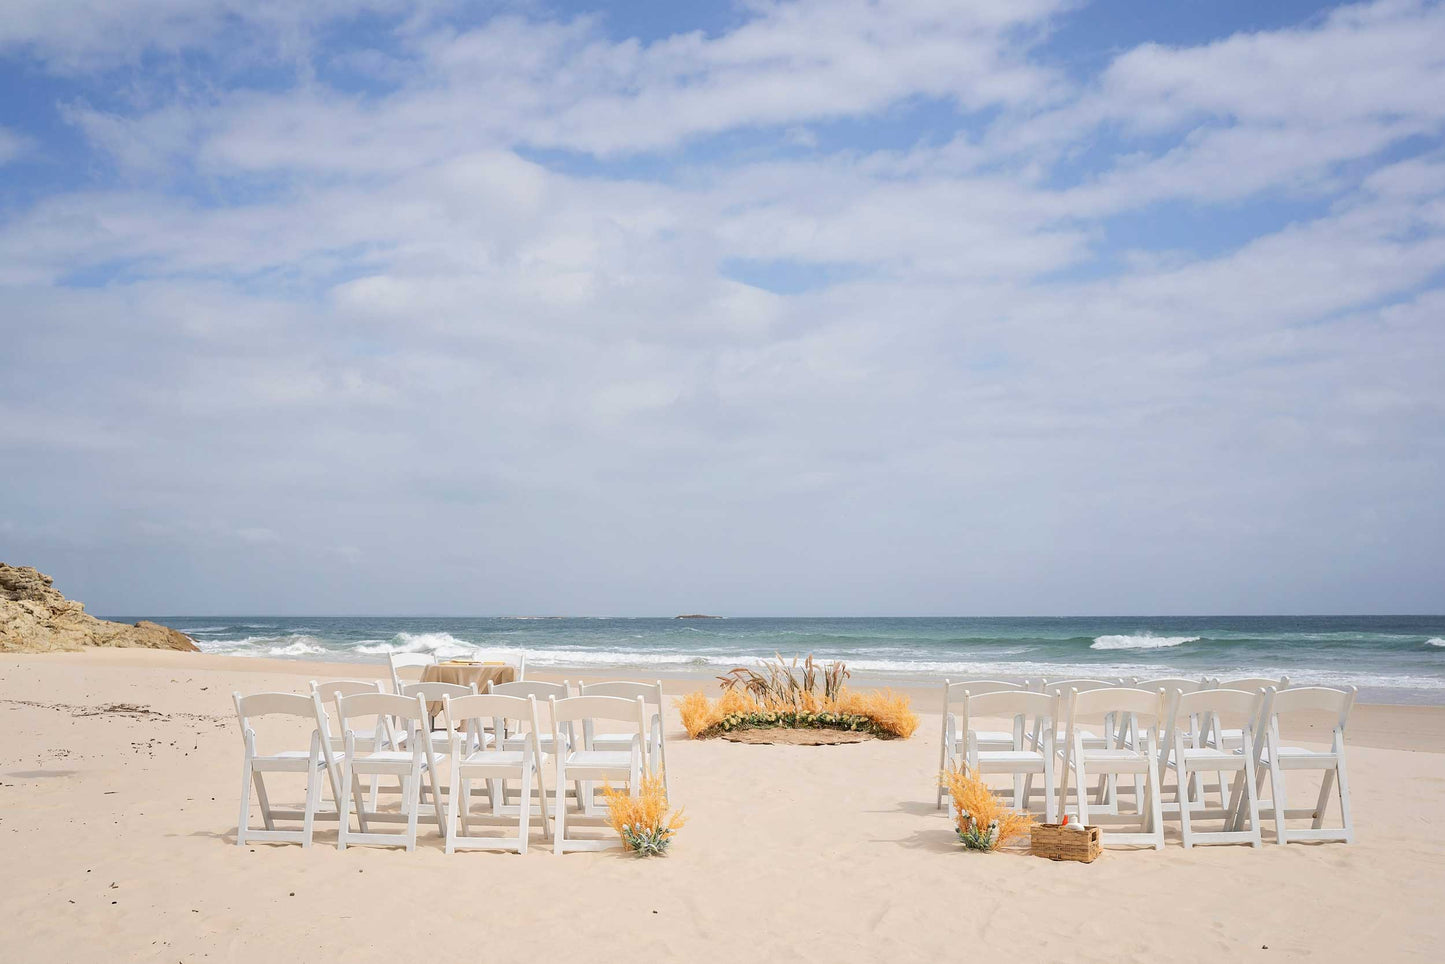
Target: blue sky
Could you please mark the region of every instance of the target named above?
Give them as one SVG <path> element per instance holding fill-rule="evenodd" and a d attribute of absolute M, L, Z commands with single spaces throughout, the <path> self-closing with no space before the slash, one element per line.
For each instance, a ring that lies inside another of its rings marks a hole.
<path fill-rule="evenodd" d="M 1442 611 L 1445 369 L 1445 8 L 1411 0 L 1355 4 L 1021 0 L 589 5 L 395 0 L 242 3 L 236 0 L 17 0 L 0 15 L 0 560 L 38 565 L 98 612 L 907 614 Z"/>

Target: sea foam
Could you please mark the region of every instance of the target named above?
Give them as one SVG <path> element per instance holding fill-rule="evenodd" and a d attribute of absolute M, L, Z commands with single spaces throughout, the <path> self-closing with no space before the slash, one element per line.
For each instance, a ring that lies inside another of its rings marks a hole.
<path fill-rule="evenodd" d="M 1427 645 L 1435 647 L 1440 647 L 1445 648 L 1445 638 L 1434 637 L 1428 640 Z"/>
<path fill-rule="evenodd" d="M 447 632 L 411 633 L 403 631 L 398 633 L 389 641 L 354 646 L 356 653 L 371 655 L 383 655 L 395 653 L 427 653 L 444 659 L 475 655 L 478 650 L 477 646 L 459 639 Z"/>
<path fill-rule="evenodd" d="M 1105 635 L 1097 637 L 1090 645 L 1090 649 L 1098 650 L 1153 649 L 1173 647 L 1200 640 L 1199 636 L 1155 636 L 1148 633 L 1132 635 Z"/>

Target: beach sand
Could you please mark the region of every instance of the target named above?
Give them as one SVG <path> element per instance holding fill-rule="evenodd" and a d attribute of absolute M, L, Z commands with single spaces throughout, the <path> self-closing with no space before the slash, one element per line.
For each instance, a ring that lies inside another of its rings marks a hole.
<path fill-rule="evenodd" d="M 316 845 L 234 845 L 241 751 L 231 692 L 304 691 L 308 679 L 381 674 L 382 668 L 139 651 L 0 657 L 0 904 L 6 911 L 0 958 L 7 962 L 453 960 L 534 961 L 555 955 L 600 961 L 893 960 L 1221 961 L 1298 959 L 1384 962 L 1445 959 L 1439 901 L 1445 879 L 1445 708 L 1361 706 L 1353 717 L 1349 757 L 1358 843 L 1181 849 L 1173 820 L 1167 850 L 1111 850 L 1092 865 L 962 852 L 946 815 L 933 807 L 939 721 L 932 691 L 914 693 L 923 724 L 913 740 L 826 747 L 756 746 L 686 740 L 673 712 L 668 730 L 672 796 L 689 817 L 670 857 L 647 862 L 612 852 L 553 856 L 538 835 L 528 856 L 479 851 L 445 856 L 434 826 L 423 822 L 417 853 L 367 846 L 336 852 L 334 823 L 318 822 Z M 154 713 L 94 712 L 113 703 L 145 706 Z M 704 685 L 671 681 L 672 692 Z"/>

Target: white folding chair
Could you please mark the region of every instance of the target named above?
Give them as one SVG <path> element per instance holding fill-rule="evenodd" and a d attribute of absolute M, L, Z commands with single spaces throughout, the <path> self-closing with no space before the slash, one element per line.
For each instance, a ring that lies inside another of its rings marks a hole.
<path fill-rule="evenodd" d="M 324 708 L 325 701 L 334 699 L 337 694 L 348 696 L 360 693 L 384 692 L 381 680 L 332 679 L 322 681 L 310 680 L 310 691 L 321 699 Z M 388 729 L 385 721 L 379 719 L 372 733 L 358 732 L 356 744 L 359 751 L 366 752 L 378 749 L 400 748 L 401 738 L 394 728 Z M 330 740 L 333 751 L 339 753 L 344 751 L 344 740 L 339 726 L 331 732 Z M 368 796 L 371 807 L 375 808 L 379 789 L 378 782 L 373 777 L 368 790 Z"/>
<path fill-rule="evenodd" d="M 1236 690 L 1209 688 L 1186 693 L 1175 690 L 1165 698 L 1169 709 L 1166 715 L 1166 755 L 1172 754 L 1172 765 L 1176 768 L 1183 847 L 1190 848 L 1197 843 L 1248 843 L 1257 848 L 1262 844 L 1255 777 L 1254 729 L 1266 697 L 1264 693 L 1252 693 Z M 1190 778 L 1199 771 L 1234 774 L 1227 802 L 1221 785 L 1219 810 L 1206 810 L 1202 790 L 1198 802 L 1190 799 L 1190 788 L 1200 783 Z M 1231 750 L 1204 745 L 1197 722 L 1206 717 L 1240 725 L 1242 748 Z M 1219 819 L 1225 822 L 1225 830 L 1204 832 L 1194 829 L 1194 822 L 1201 819 Z M 1238 829 L 1246 821 L 1248 830 Z"/>
<path fill-rule="evenodd" d="M 993 680 L 977 680 L 955 681 L 945 679 L 943 683 L 942 725 L 939 772 L 954 768 L 965 755 L 964 728 L 951 708 L 963 699 L 965 694 L 980 695 L 987 693 L 1032 689 L 1033 682 L 1026 680 L 1022 683 Z M 1007 749 L 1013 747 L 1013 734 L 1002 731 L 978 731 L 977 736 L 980 749 Z M 948 791 L 941 783 L 936 788 L 936 805 L 939 810 L 946 807 Z"/>
<path fill-rule="evenodd" d="M 343 797 L 337 848 L 342 851 L 351 843 L 404 845 L 407 851 L 415 850 L 417 824 L 420 811 L 420 789 L 423 776 L 429 780 L 433 815 L 440 833 L 445 834 L 444 808 L 436 780 L 438 757 L 433 751 L 432 741 L 424 735 L 429 732 L 430 718 L 422 696 L 407 697 L 395 694 L 364 693 L 336 699 L 346 750 L 342 761 L 343 785 L 351 788 L 359 800 L 359 777 L 365 775 L 400 777 L 402 784 L 401 812 L 397 814 L 358 806 L 359 833 L 349 830 L 350 797 Z M 407 734 L 405 750 L 384 749 L 363 753 L 356 750 L 357 731 L 356 718 L 388 716 L 395 723 L 403 724 Z M 369 823 L 403 820 L 407 823 L 405 832 L 390 834 L 370 831 Z"/>
<path fill-rule="evenodd" d="M 1277 843 L 1316 840 L 1332 840 L 1353 843 L 1354 834 L 1345 758 L 1345 730 L 1356 695 L 1356 688 L 1294 687 L 1280 692 L 1266 690 L 1269 700 L 1262 760 L 1271 781 L 1271 794 L 1267 812 L 1273 816 Z M 1322 751 L 1282 743 L 1280 718 L 1306 712 L 1327 713 L 1335 717 L 1329 749 Z M 1285 772 L 1294 770 L 1322 770 L 1321 784 L 1315 807 L 1289 809 Z M 1341 820 L 1339 828 L 1325 828 L 1324 823 L 1332 789 L 1337 789 Z M 1311 818 L 1310 829 L 1291 829 L 1286 825 L 1289 819 Z M 1261 770 L 1256 777 L 1262 783 L 1266 771 Z M 1266 811 L 1266 803 L 1261 800 L 1260 809 Z"/>
<path fill-rule="evenodd" d="M 591 838 L 569 838 L 565 831 L 569 820 L 562 788 L 570 781 L 577 781 L 584 786 L 600 781 L 622 781 L 634 797 L 640 792 L 646 735 L 648 727 L 646 704 L 642 698 L 631 700 L 607 696 L 581 696 L 559 700 L 549 699 L 554 741 L 556 766 L 554 808 L 555 832 L 553 843 L 555 853 L 560 854 L 568 851 L 605 849 L 615 845 L 610 840 Z M 627 750 L 587 750 L 569 742 L 562 728 L 569 723 L 584 723 L 598 720 L 635 724 L 637 729 Z M 581 813 L 571 819 L 584 818 Z"/>
<path fill-rule="evenodd" d="M 421 668 L 436 664 L 436 657 L 430 654 L 410 653 L 388 654 L 388 659 L 393 685 L 393 693 L 400 695 L 404 681 L 401 673 L 402 669 Z"/>
<path fill-rule="evenodd" d="M 1266 688 L 1272 688 L 1277 692 L 1290 688 L 1290 679 L 1287 675 L 1277 679 L 1254 677 L 1215 681 L 1216 688 L 1237 690 L 1262 694 Z M 1241 731 L 1237 728 L 1221 728 L 1216 721 L 1206 721 L 1206 737 L 1212 745 L 1226 749 L 1238 749 L 1241 745 Z M 1254 723 L 1256 744 L 1261 742 L 1264 722 L 1261 718 Z"/>
<path fill-rule="evenodd" d="M 472 656 L 475 660 L 485 663 L 497 663 L 509 665 L 515 668 L 514 681 L 525 681 L 526 663 L 526 654 L 525 650 L 497 649 L 481 649 Z"/>
<path fill-rule="evenodd" d="M 506 683 L 488 682 L 488 693 L 524 699 L 533 698 L 541 705 L 549 706 L 552 699 L 562 700 L 571 697 L 570 681 L 556 683 L 537 681 L 518 680 Z M 518 750 L 523 748 L 530 738 L 527 730 L 506 732 L 503 736 L 503 749 Z M 536 740 L 543 754 L 552 756 L 556 751 L 553 741 L 553 735 L 549 723 L 547 728 L 537 733 Z M 498 788 L 499 792 L 493 803 L 499 808 L 511 807 L 508 787 L 503 783 Z M 569 791 L 577 807 L 582 808 L 585 795 L 583 787 L 579 784 Z M 563 726 L 563 733 L 569 745 L 575 741 L 572 723 Z M 553 791 L 565 797 L 569 794 L 564 785 L 559 784 Z M 531 725 L 524 721 L 523 726 Z"/>
<path fill-rule="evenodd" d="M 542 771 L 536 698 L 486 695 L 443 698 L 443 715 L 450 738 L 450 776 L 446 826 L 446 853 L 459 849 L 509 849 L 525 855 L 529 841 L 532 791 L 536 785 L 544 839 L 550 836 Z M 485 818 L 471 813 L 470 796 L 472 779 L 484 780 L 493 803 L 492 816 L 497 816 L 494 787 L 510 779 L 519 779 L 521 790 L 516 837 L 471 836 L 471 821 Z M 489 721 L 495 734 L 505 732 L 508 720 L 528 725 L 527 736 L 520 750 L 495 749 L 477 741 Z"/>
<path fill-rule="evenodd" d="M 1178 695 L 1194 693 L 1212 688 L 1214 682 L 1207 678 L 1192 678 L 1172 677 L 1137 681 L 1134 687 L 1152 692 L 1162 691 L 1164 695 L 1163 705 L 1167 710 Z M 1172 750 L 1173 737 L 1162 730 L 1165 721 L 1161 718 L 1161 728 L 1154 733 L 1158 749 L 1161 781 L 1165 780 L 1176 763 Z M 1170 810 L 1181 801 L 1188 800 L 1196 807 L 1203 806 L 1204 785 L 1202 775 L 1196 773 L 1193 778 L 1192 793 L 1188 793 L 1182 788 L 1176 788 L 1176 804 L 1165 804 L 1165 808 Z M 1179 730 L 1186 746 L 1197 746 L 1202 725 L 1200 718 L 1192 718 L 1187 726 Z M 1224 798 L 1224 775 L 1216 774 L 1216 791 L 1222 806 Z M 1126 745 L 1135 746 L 1137 739 L 1137 733 L 1125 733 Z M 1135 775 L 1135 795 L 1142 792 L 1142 775 Z"/>
<path fill-rule="evenodd" d="M 610 696 L 633 700 L 641 697 L 649 710 L 649 732 L 645 750 L 648 771 L 654 775 L 661 774 L 665 791 L 668 777 L 666 769 L 663 712 L 663 690 L 661 681 L 646 683 L 626 681 L 579 683 L 579 696 Z M 584 722 L 583 745 L 585 749 L 606 750 L 625 750 L 630 747 L 631 733 L 595 733 L 589 720 Z"/>
<path fill-rule="evenodd" d="M 305 849 L 311 846 L 324 775 L 330 783 L 333 797 L 339 804 L 343 797 L 337 771 L 338 755 L 333 752 L 325 714 L 318 698 L 286 693 L 263 693 L 243 696 L 237 691 L 233 695 L 244 744 L 242 784 L 237 834 L 237 846 L 253 842 L 300 842 Z M 286 716 L 302 718 L 312 724 L 309 750 L 288 750 L 265 754 L 259 752 L 252 719 L 264 716 Z M 272 808 L 264 781 L 264 773 L 304 773 L 306 777 L 306 796 L 303 810 Z M 251 788 L 254 784 L 265 830 L 251 830 L 249 824 Z M 275 819 L 298 819 L 304 821 L 301 830 L 277 830 Z"/>
<path fill-rule="evenodd" d="M 1164 843 L 1160 783 L 1155 735 L 1158 723 L 1163 715 L 1162 693 L 1121 687 L 1081 691 L 1070 689 L 1068 699 L 1067 736 L 1060 788 L 1060 810 L 1067 813 L 1067 796 L 1072 775 L 1077 778 L 1076 812 L 1080 822 L 1087 825 L 1091 820 L 1087 788 L 1089 775 L 1143 774 L 1146 801 L 1135 796 L 1136 815 L 1143 827 L 1139 832 L 1106 832 L 1101 839 L 1106 844 L 1146 844 L 1162 850 Z M 1100 716 L 1117 720 L 1117 726 L 1108 727 L 1103 748 L 1088 748 L 1080 724 L 1083 719 Z M 1135 746 L 1126 746 L 1122 734 L 1130 731 L 1142 736 Z M 1106 810 L 1104 816 L 1111 818 L 1123 817 L 1117 805 L 1112 813 Z"/>
<path fill-rule="evenodd" d="M 1076 689 L 1082 692 L 1095 689 L 1119 688 L 1122 684 L 1117 680 L 1097 678 L 1067 678 L 1059 680 L 1042 680 L 1038 690 L 1057 699 L 1061 717 L 1067 710 L 1067 699 L 1070 691 Z M 1101 778 L 1100 789 L 1102 796 L 1097 808 L 1113 812 L 1117 810 L 1117 778 L 1110 775 Z M 1055 720 L 1056 730 L 1054 740 L 1057 756 L 1061 759 L 1065 758 L 1068 739 L 1065 719 L 1059 718 Z M 1102 748 L 1105 744 L 1105 739 L 1087 728 L 1080 728 L 1080 733 L 1087 748 Z M 1041 734 L 1036 720 L 1032 741 L 1036 748 L 1041 742 Z M 1105 729 L 1114 730 L 1114 717 L 1104 719 Z"/>
<path fill-rule="evenodd" d="M 1054 822 L 1056 802 L 1054 780 L 1055 749 L 1054 740 L 1057 698 L 1036 692 L 999 690 L 976 695 L 969 689 L 962 694 L 959 720 L 964 732 L 965 751 L 964 758 L 968 770 L 981 775 L 987 773 L 1013 774 L 1012 805 L 1015 810 L 1029 810 L 1034 774 L 1043 775 L 1044 816 L 1047 822 Z M 975 721 L 984 718 L 1002 717 L 1012 719 L 1011 745 L 1007 748 L 984 748 L 979 734 L 995 732 L 974 729 Z M 1036 722 L 1036 731 L 1042 734 L 1040 746 L 1029 745 L 1030 718 Z"/>

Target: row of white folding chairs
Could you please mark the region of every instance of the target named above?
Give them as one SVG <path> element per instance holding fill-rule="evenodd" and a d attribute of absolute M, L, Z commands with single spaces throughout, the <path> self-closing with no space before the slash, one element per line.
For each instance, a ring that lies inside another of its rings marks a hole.
<path fill-rule="evenodd" d="M 575 696 L 611 696 L 631 699 L 642 698 L 649 708 L 649 723 L 645 749 L 649 772 L 661 775 L 666 786 L 666 745 L 663 721 L 663 692 L 661 682 L 604 681 L 591 683 L 578 682 Z M 444 729 L 435 725 L 440 702 L 445 696 L 457 697 L 478 694 L 475 687 L 438 682 L 414 682 L 398 681 L 396 693 L 405 696 L 423 695 L 433 711 L 433 724 L 428 728 L 435 747 L 444 752 L 447 737 Z M 487 693 L 525 698 L 531 696 L 543 701 L 553 698 L 564 699 L 574 695 L 570 681 L 558 683 L 518 680 L 505 683 L 488 682 Z M 323 699 L 366 692 L 384 692 L 379 681 L 338 679 L 320 682 L 311 681 L 311 689 L 322 691 Z M 626 749 L 631 734 L 610 732 L 597 733 L 589 724 L 583 728 L 582 744 L 586 749 L 607 750 Z M 401 748 L 405 735 L 378 720 L 377 732 L 357 734 L 364 749 L 380 748 L 378 737 L 390 748 Z M 523 739 L 520 730 L 503 735 L 503 749 L 520 749 Z M 545 749 L 551 745 L 552 735 L 545 731 L 538 736 Z M 478 734 L 478 740 L 489 744 L 495 737 L 489 731 Z M 574 738 L 570 725 L 564 729 L 570 740 Z M 334 737 L 338 750 L 340 737 Z"/>
<path fill-rule="evenodd" d="M 954 722 L 962 736 L 961 760 L 973 770 L 1014 774 L 1013 804 L 1028 807 L 1034 775 L 1044 776 L 1044 812 L 1048 821 L 1067 809 L 1071 777 L 1077 782 L 1075 813 L 1084 821 L 1091 817 L 1086 783 L 1091 775 L 1101 777 L 1094 813 L 1119 817 L 1118 777 L 1133 776 L 1135 807 L 1145 826 L 1140 834 L 1108 836 L 1113 843 L 1148 843 L 1162 847 L 1162 777 L 1172 769 L 1177 775 L 1174 805 L 1186 847 L 1198 842 L 1260 842 L 1258 812 L 1268 806 L 1278 841 L 1335 839 L 1352 842 L 1353 832 L 1344 755 L 1344 732 L 1354 697 L 1354 689 L 1296 688 L 1281 692 L 1268 680 L 1247 680 L 1264 685 L 1256 689 L 1159 687 L 1152 689 L 1106 686 L 1049 693 L 1010 684 L 978 693 L 963 689 L 963 711 Z M 1279 717 L 1312 710 L 1336 714 L 1330 749 L 1323 752 L 1285 745 L 1280 738 Z M 1284 773 L 1298 768 L 1323 772 L 1319 797 L 1314 808 L 1288 809 Z M 1198 775 L 1203 771 L 1218 773 L 1219 809 L 1207 812 Z M 972 718 L 1011 716 L 1015 732 L 1003 735 L 970 727 Z M 1327 829 L 1322 824 L 1333 784 L 1340 798 L 1341 827 Z M 1215 816 L 1225 821 L 1226 830 L 1206 835 L 1193 829 L 1194 820 Z M 1079 724 L 1080 719 L 1105 717 L 1105 737 L 1097 738 Z M 1271 777 L 1271 799 L 1260 803 L 1256 798 L 1266 775 Z M 1309 830 L 1288 828 L 1288 819 L 1311 817 Z M 1054 765 L 1061 760 L 1064 773 L 1055 793 Z M 1224 791 L 1224 773 L 1236 774 L 1228 798 Z M 1237 746 L 1219 735 L 1237 733 Z"/>
<path fill-rule="evenodd" d="M 549 734 L 539 726 L 535 691 L 510 695 L 495 691 L 518 686 L 504 683 L 489 694 L 476 694 L 474 688 L 437 683 L 404 684 L 408 694 L 385 694 L 375 681 L 336 680 L 314 683 L 310 697 L 278 692 L 235 697 L 245 747 L 238 845 L 253 840 L 294 841 L 309 847 L 315 818 L 339 819 L 338 847 L 354 842 L 399 843 L 413 850 L 424 790 L 449 852 L 458 845 L 525 850 L 535 775 L 536 797 L 547 835 L 546 793 L 539 773 L 545 754 L 554 758 L 558 789 L 574 783 L 573 799 L 583 813 L 592 817 L 595 781 L 618 780 L 635 793 L 649 763 L 666 777 L 660 715 L 661 684 L 603 683 L 581 685 L 582 696 L 570 697 L 566 686 L 547 694 L 552 730 Z M 261 755 L 250 719 L 273 714 L 307 717 L 315 722 L 309 751 L 291 750 Z M 515 813 L 520 821 L 517 838 L 469 838 L 471 777 L 489 772 L 485 785 L 494 816 Z M 280 811 L 269 806 L 263 773 L 288 771 L 308 774 L 305 811 Z M 553 818 L 560 824 L 554 850 L 592 849 L 604 842 L 564 836 L 566 793 L 555 793 Z M 385 775 L 399 779 L 402 800 L 401 813 L 380 811 L 376 805 L 376 786 Z M 368 823 L 404 819 L 408 828 L 403 834 L 372 834 Z M 444 759 L 451 769 L 450 806 L 442 802 L 436 776 Z M 596 733 L 597 721 L 636 723 L 636 733 Z M 266 829 L 249 828 L 250 799 L 253 783 Z M 515 807 L 505 803 L 506 779 L 522 780 L 522 797 Z M 329 692 L 335 702 L 339 733 L 334 737 L 322 695 Z M 332 812 L 319 810 L 320 794 L 327 781 L 338 808 Z M 444 728 L 435 730 L 428 700 L 441 699 Z M 277 830 L 276 818 L 301 817 L 302 830 Z M 348 819 L 354 803 L 362 833 L 351 832 Z M 362 798 L 361 777 L 372 779 L 369 801 Z M 658 709 L 649 714 L 648 695 Z M 622 691 L 629 688 L 637 695 L 630 699 Z M 459 816 L 463 833 L 455 832 Z"/>
<path fill-rule="evenodd" d="M 1283 677 L 1278 680 L 1251 677 L 1226 680 L 1177 678 L 1138 679 L 1133 677 L 1097 678 L 1070 677 L 1051 681 L 1044 679 L 1026 679 L 1018 683 L 998 680 L 943 681 L 942 730 L 940 752 L 940 769 L 956 766 L 963 756 L 963 733 L 953 708 L 965 691 L 976 695 L 1001 691 L 1028 691 L 1060 696 L 1072 688 L 1085 689 L 1116 687 L 1153 689 L 1162 688 L 1186 693 L 1209 688 L 1229 688 L 1253 691 L 1269 685 L 1282 690 L 1289 686 L 1289 677 Z M 985 731 L 978 734 L 981 747 L 987 749 L 1010 749 L 1016 744 L 1016 734 L 1003 731 Z M 1225 746 L 1238 747 L 1238 729 L 1221 730 L 1216 724 L 1211 735 Z M 1105 738 L 1085 729 L 1083 735 L 1086 745 L 1096 748 L 1103 747 Z M 937 795 L 937 807 L 943 809 L 945 794 L 940 786 Z M 1030 744 L 1037 749 L 1039 734 L 1032 730 L 1029 735 Z"/>

